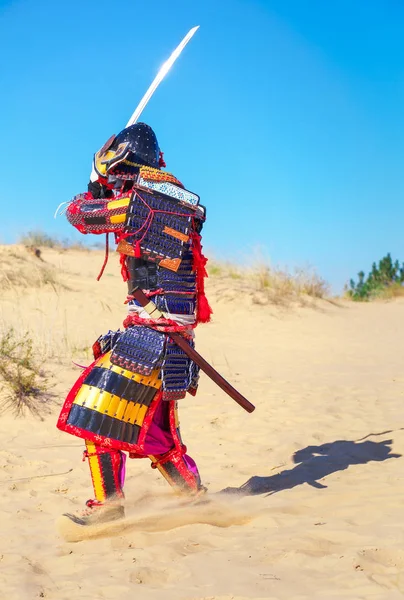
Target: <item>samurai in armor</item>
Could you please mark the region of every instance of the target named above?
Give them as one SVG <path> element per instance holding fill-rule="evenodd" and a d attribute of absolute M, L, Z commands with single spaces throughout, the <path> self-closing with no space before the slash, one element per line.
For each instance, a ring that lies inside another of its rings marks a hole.
<path fill-rule="evenodd" d="M 124 329 L 100 336 L 93 346 L 94 362 L 85 369 L 67 396 L 57 424 L 59 429 L 84 439 L 85 446 L 84 457 L 88 458 L 94 494 L 82 516 L 67 515 L 80 524 L 86 525 L 94 519 L 111 520 L 124 516 L 123 505 L 126 455 L 132 458 L 149 458 L 152 464 L 179 493 L 195 497 L 204 491 L 196 464 L 188 454 L 180 435 L 176 403 L 188 393 L 195 395 L 198 383 L 198 366 L 170 339 L 169 332 L 179 332 L 193 347 L 194 329 L 198 323 L 209 321 L 211 310 L 204 294 L 205 260 L 201 247 L 201 231 L 205 218 L 205 210 L 199 202 L 199 197 L 186 189 L 174 175 L 162 170 L 165 165 L 154 131 L 142 122 L 125 128 L 119 135 L 112 137 L 94 157 L 92 179 L 86 193 L 76 196 L 67 206 L 67 219 L 83 234 L 113 234 L 120 254 L 121 273 L 128 286 L 128 315 L 124 322 Z M 156 320 L 133 298 L 132 291 L 139 287 L 164 316 Z"/>

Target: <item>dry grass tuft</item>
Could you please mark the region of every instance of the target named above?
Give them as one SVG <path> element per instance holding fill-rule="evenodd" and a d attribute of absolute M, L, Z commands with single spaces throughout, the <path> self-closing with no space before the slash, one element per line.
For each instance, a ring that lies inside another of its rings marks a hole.
<path fill-rule="evenodd" d="M 51 395 L 48 391 L 47 380 L 35 356 L 33 342 L 28 333 L 18 337 L 13 328 L 0 332 L 0 381 L 1 395 L 0 406 L 2 410 L 13 412 L 16 417 L 24 416 L 27 411 L 41 419 L 44 411 L 49 409 Z"/>
<path fill-rule="evenodd" d="M 41 288 L 45 286 L 51 286 L 55 291 L 65 287 L 59 280 L 57 271 L 53 266 L 48 264 L 37 254 L 32 252 L 31 247 L 26 248 L 15 246 L 9 247 L 3 245 L 0 249 L 0 285 L 2 290 L 24 291 L 28 288 Z"/>
<path fill-rule="evenodd" d="M 60 239 L 56 237 L 39 230 L 33 230 L 22 234 L 19 238 L 18 243 L 29 248 L 49 248 L 61 251 L 69 250 L 89 250 L 82 242 L 72 241 L 68 239 Z"/>
<path fill-rule="evenodd" d="M 95 277 L 104 258 L 103 253 L 90 251 L 84 253 L 71 250 L 61 253 L 58 249 L 44 248 L 40 255 L 22 246 L 0 246 L 0 281 L 3 292 L 0 304 L 0 331 L 6 331 L 12 326 L 17 337 L 22 338 L 28 332 L 31 339 L 35 340 L 35 348 L 43 360 L 53 363 L 71 365 L 71 358 L 81 364 L 87 364 L 91 359 L 91 345 L 98 335 L 112 326 L 120 327 L 125 311 L 123 303 L 127 289 L 120 279 L 118 256 L 112 253 L 106 274 L 100 282 L 95 282 Z M 270 308 L 274 305 L 281 307 L 312 305 L 326 294 L 327 286 L 314 272 L 301 270 L 292 274 L 272 268 L 263 260 L 250 268 L 212 261 L 208 263 L 210 277 L 207 283 L 207 293 L 212 302 L 229 303 L 241 301 L 248 310 L 254 304 Z"/>
<path fill-rule="evenodd" d="M 404 295 L 404 288 L 403 284 L 397 282 L 390 285 L 381 290 L 376 294 L 375 293 L 374 299 L 381 300 L 392 300 L 396 298 L 403 297 Z"/>
<path fill-rule="evenodd" d="M 325 298 L 329 292 L 329 285 L 312 269 L 298 269 L 292 273 L 271 267 L 263 262 L 259 263 L 252 267 L 241 268 L 227 263 L 213 262 L 208 267 L 209 274 L 215 283 L 216 292 L 219 297 L 228 300 L 239 298 L 241 294 L 245 297 L 249 296 L 253 303 L 265 305 L 270 304 L 285 306 L 295 303 L 302 305 L 306 305 L 316 299 Z"/>

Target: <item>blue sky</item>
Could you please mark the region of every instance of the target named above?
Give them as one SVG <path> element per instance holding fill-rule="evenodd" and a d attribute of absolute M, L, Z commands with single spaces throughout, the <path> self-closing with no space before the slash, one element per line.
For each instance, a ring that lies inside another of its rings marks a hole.
<path fill-rule="evenodd" d="M 258 247 L 275 264 L 283 266 L 312 265 L 338 290 L 355 273 L 388 251 L 404 260 L 403 234 L 404 66 L 404 4 L 399 0 L 240 0 L 104 1 L 0 0 L 0 38 L 3 46 L 0 61 L 0 131 L 3 146 L 0 200 L 2 210 L 1 241 L 11 242 L 28 229 L 39 228 L 64 237 L 76 235 L 63 218 L 53 220 L 54 207 L 86 188 L 93 153 L 125 124 L 162 63 L 194 24 L 201 27 L 141 116 L 155 129 L 169 169 L 207 204 L 208 220 L 204 231 L 205 247 L 217 257 L 247 263 Z"/>

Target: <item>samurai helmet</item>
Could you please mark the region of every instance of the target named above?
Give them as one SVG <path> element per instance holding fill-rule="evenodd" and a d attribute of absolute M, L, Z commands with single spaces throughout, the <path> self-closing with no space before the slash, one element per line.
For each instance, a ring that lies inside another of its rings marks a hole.
<path fill-rule="evenodd" d="M 139 165 L 144 165 L 159 169 L 161 165 L 160 158 L 161 154 L 155 133 L 151 127 L 144 123 L 137 123 L 124 129 L 116 136 L 112 136 L 94 156 L 94 168 L 98 175 L 104 177 L 111 175 L 116 175 L 123 170 L 130 179 L 130 173 Z"/>

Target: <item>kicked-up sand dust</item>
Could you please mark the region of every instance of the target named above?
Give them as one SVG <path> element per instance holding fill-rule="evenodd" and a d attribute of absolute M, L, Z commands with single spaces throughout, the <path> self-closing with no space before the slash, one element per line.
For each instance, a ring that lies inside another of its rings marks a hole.
<path fill-rule="evenodd" d="M 45 358 L 53 401 L 41 421 L 29 415 L 17 420 L 9 413 L 1 414 L 0 485 L 0 599 L 11 600 L 119 600 L 136 597 L 145 600 L 326 600 L 330 599 L 397 600 L 404 594 L 403 456 L 404 452 L 404 340 L 402 328 L 404 301 L 360 303 L 318 301 L 315 306 L 287 308 L 255 304 L 245 295 L 236 302 L 222 292 L 225 284 L 231 292 L 232 281 L 209 279 L 208 290 L 214 310 L 214 322 L 197 329 L 197 350 L 258 408 L 249 416 L 202 374 L 198 395 L 180 402 L 180 415 L 183 438 L 198 465 L 210 502 L 184 506 L 146 459 L 127 461 L 127 518 L 88 532 L 63 526 L 63 513 L 78 511 L 92 494 L 88 465 L 81 461 L 83 442 L 55 429 L 56 418 L 65 395 L 81 371 L 72 363 L 89 364 L 89 346 L 100 333 L 119 327 L 125 314 L 125 290 L 113 255 L 101 282 L 94 281 L 103 260 L 103 252 L 43 251 L 47 282 L 27 288 L 12 279 L 0 298 L 0 320 L 3 327 L 13 324 L 17 332 L 32 331 L 39 356 Z M 25 260 L 14 258 L 22 270 Z"/>
<path fill-rule="evenodd" d="M 169 502 L 167 498 L 158 500 L 159 496 L 155 493 L 154 497 L 139 498 L 137 502 L 133 497 L 125 503 L 125 518 L 107 523 L 96 523 L 90 526 L 83 526 L 75 523 L 69 518 L 63 515 L 58 522 L 58 530 L 65 541 L 74 542 L 136 532 L 163 532 L 189 525 L 201 524 L 224 528 L 234 525 L 243 525 L 249 522 L 253 516 L 246 511 L 242 512 L 241 507 L 236 508 L 233 503 L 225 502 L 223 498 L 219 500 L 213 496 L 207 496 L 194 503 L 181 501 L 175 498 Z"/>

